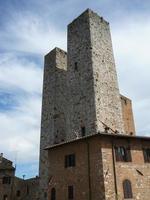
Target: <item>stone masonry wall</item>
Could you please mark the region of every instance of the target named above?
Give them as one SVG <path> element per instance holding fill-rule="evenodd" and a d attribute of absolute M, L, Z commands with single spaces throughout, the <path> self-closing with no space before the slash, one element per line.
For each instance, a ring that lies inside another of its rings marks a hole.
<path fill-rule="evenodd" d="M 111 36 L 110 32 L 109 23 L 92 11 L 89 11 L 90 27 L 91 47 L 92 57 L 92 61 L 94 88 L 95 97 L 96 115 L 96 119 L 97 131 L 104 131 L 104 127 L 101 125 L 104 123 L 114 131 L 121 133 L 119 134 L 124 133 L 124 126 L 122 116 L 122 111 L 121 107 L 119 90 L 118 85 L 117 75 L 114 58 L 112 46 Z"/>
<path fill-rule="evenodd" d="M 93 134 L 96 132 L 95 126 L 96 114 L 94 89 L 93 76 L 92 60 L 90 46 L 91 48 L 90 41 L 90 35 L 89 18 L 89 14 L 87 10 L 86 12 L 73 21 L 72 23 L 68 25 L 68 69 L 67 78 L 69 85 L 69 92 L 70 90 L 69 97 L 70 101 L 68 107 L 69 105 L 70 120 L 70 124 L 71 128 L 69 132 L 70 138 L 74 138 L 79 135 L 80 136 L 82 135 L 81 130 L 82 127 L 85 127 L 86 131 L 86 135 Z"/>

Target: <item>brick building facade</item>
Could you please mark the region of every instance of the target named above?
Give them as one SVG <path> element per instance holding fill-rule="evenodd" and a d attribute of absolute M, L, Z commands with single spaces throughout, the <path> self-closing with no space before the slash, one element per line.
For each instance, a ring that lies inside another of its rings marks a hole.
<path fill-rule="evenodd" d="M 0 157 L 0 200 L 39 200 L 39 195 L 38 191 L 39 183 L 39 178 L 37 177 L 30 179 L 26 179 L 26 180 L 19 178 L 15 176 L 15 168 L 13 165 L 12 161 L 9 160 L 3 157 L 3 154 L 1 154 Z"/>
<path fill-rule="evenodd" d="M 73 199 L 80 200 L 78 199 L 87 200 L 121 200 L 125 199 L 144 200 L 149 200 L 150 196 L 150 138 L 118 135 L 103 133 L 92 135 L 68 142 L 48 147 L 49 171 L 50 175 L 49 184 L 49 200 L 65 200 Z M 55 191 L 55 198 L 52 198 L 54 189 Z"/>

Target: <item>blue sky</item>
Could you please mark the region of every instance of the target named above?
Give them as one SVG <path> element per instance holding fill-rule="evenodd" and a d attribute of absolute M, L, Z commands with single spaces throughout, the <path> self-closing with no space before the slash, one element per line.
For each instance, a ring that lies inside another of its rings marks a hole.
<path fill-rule="evenodd" d="M 8 159 L 12 159 L 17 165 L 17 175 L 21 177 L 25 174 L 27 178 L 38 174 L 39 141 L 40 135 L 41 100 L 43 69 L 43 58 L 46 53 L 56 46 L 66 50 L 67 41 L 66 36 L 67 24 L 70 22 L 87 8 L 91 8 L 110 22 L 115 59 L 117 69 L 120 88 L 121 93 L 127 96 L 133 100 L 133 107 L 135 118 L 137 134 L 142 135 L 150 135 L 150 94 L 149 90 L 150 86 L 150 59 L 149 55 L 150 49 L 149 45 L 150 43 L 150 1 L 144 0 L 141 3 L 141 0 L 99 0 L 95 1 L 91 0 L 32 0 L 28 1 L 24 0 L 1 0 L 0 5 L 0 150 Z"/>

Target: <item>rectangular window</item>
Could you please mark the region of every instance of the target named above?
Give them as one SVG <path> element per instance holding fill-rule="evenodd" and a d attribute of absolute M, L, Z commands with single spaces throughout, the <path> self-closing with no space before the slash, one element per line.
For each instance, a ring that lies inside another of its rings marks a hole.
<path fill-rule="evenodd" d="M 115 147 L 115 149 L 116 161 L 129 162 L 133 161 L 132 160 L 131 157 L 131 153 L 130 148 L 126 148 L 122 146 L 118 147 Z"/>
<path fill-rule="evenodd" d="M 84 126 L 82 127 L 81 128 L 82 137 L 84 137 L 86 132 L 86 130 Z"/>
<path fill-rule="evenodd" d="M 17 197 L 20 197 L 21 195 L 21 193 L 19 189 L 16 194 Z"/>
<path fill-rule="evenodd" d="M 76 65 L 74 67 L 75 71 L 78 71 L 78 63 L 77 62 L 73 63 Z"/>
<path fill-rule="evenodd" d="M 68 186 L 68 200 L 70 200 L 74 199 L 74 190 L 73 186 Z"/>
<path fill-rule="evenodd" d="M 148 163 L 150 163 L 150 148 L 145 148 L 144 150 L 143 148 L 144 161 Z"/>
<path fill-rule="evenodd" d="M 11 184 L 11 177 L 3 177 L 3 181 L 2 179 L 3 184 Z"/>
<path fill-rule="evenodd" d="M 69 154 L 71 155 L 66 155 L 65 158 L 65 168 L 70 167 L 74 167 L 75 165 L 75 154 Z"/>

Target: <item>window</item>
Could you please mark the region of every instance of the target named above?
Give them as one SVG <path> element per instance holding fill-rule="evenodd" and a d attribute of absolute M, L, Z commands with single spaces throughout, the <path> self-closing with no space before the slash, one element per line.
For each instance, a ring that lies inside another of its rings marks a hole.
<path fill-rule="evenodd" d="M 29 186 L 27 184 L 27 195 L 29 195 Z"/>
<path fill-rule="evenodd" d="M 68 186 L 68 199 L 71 200 L 74 198 L 74 191 L 73 186 Z"/>
<path fill-rule="evenodd" d="M 71 155 L 66 155 L 65 158 L 65 167 L 68 168 L 66 167 L 71 167 L 75 166 L 75 154 L 69 154 Z"/>
<path fill-rule="evenodd" d="M 130 148 L 126 148 L 122 146 L 118 147 L 115 147 L 116 161 L 117 161 L 131 162 L 132 158 L 131 160 L 131 155 Z"/>
<path fill-rule="evenodd" d="M 44 193 L 44 197 L 46 200 L 47 196 L 47 192 Z"/>
<path fill-rule="evenodd" d="M 17 197 L 20 197 L 21 195 L 21 193 L 19 189 L 16 194 Z"/>
<path fill-rule="evenodd" d="M 75 71 L 78 71 L 78 63 L 76 62 L 75 61 L 74 66 Z"/>
<path fill-rule="evenodd" d="M 123 182 L 123 186 L 124 198 L 126 199 L 133 198 L 132 189 L 131 183 L 130 180 L 124 180 Z"/>
<path fill-rule="evenodd" d="M 56 192 L 55 188 L 52 188 L 51 191 L 51 200 L 55 200 L 56 198 Z"/>
<path fill-rule="evenodd" d="M 144 160 L 145 162 L 149 162 L 150 164 L 150 149 L 148 148 L 144 148 L 146 149 L 143 149 Z"/>
<path fill-rule="evenodd" d="M 82 127 L 81 128 L 82 137 L 85 136 L 86 130 L 84 126 Z"/>
<path fill-rule="evenodd" d="M 11 184 L 11 177 L 3 177 L 3 184 Z"/>
<path fill-rule="evenodd" d="M 8 196 L 6 195 L 4 195 L 3 200 L 8 200 Z"/>

